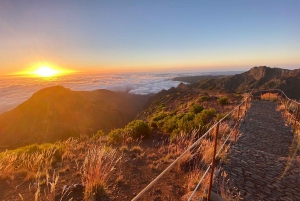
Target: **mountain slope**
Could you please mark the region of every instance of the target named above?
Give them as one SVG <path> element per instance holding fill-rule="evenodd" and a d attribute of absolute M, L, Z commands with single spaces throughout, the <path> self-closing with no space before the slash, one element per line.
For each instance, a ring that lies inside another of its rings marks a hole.
<path fill-rule="evenodd" d="M 216 90 L 227 93 L 231 93 L 240 92 L 251 89 L 267 89 L 276 88 L 281 89 L 291 98 L 296 99 L 300 99 L 300 69 L 292 70 L 283 69 L 277 68 L 272 68 L 264 66 L 254 67 L 247 71 L 243 73 L 230 76 L 226 76 L 219 78 L 210 78 L 202 80 L 194 84 L 190 85 L 190 88 L 197 89 L 201 89 Z"/>
<path fill-rule="evenodd" d="M 65 139 L 71 136 L 77 136 L 81 133 L 91 134 L 100 129 L 107 131 L 114 128 L 125 126 L 129 121 L 133 120 L 138 113 L 143 109 L 144 104 L 148 98 L 147 96 L 134 95 L 125 93 L 119 93 L 106 90 L 86 91 L 73 91 L 60 86 L 56 86 L 43 89 L 37 92 L 29 99 L 12 110 L 0 115 L 0 145 L 4 146 L 11 145 L 19 145 L 40 142 L 48 142 Z"/>

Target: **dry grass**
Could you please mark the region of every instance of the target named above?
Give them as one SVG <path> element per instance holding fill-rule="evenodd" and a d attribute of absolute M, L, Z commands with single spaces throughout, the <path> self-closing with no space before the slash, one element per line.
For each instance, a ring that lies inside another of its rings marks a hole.
<path fill-rule="evenodd" d="M 266 93 L 261 95 L 261 100 L 266 100 L 276 102 L 278 99 L 278 94 L 276 93 Z"/>
<path fill-rule="evenodd" d="M 58 182 L 59 176 L 55 171 L 53 172 L 52 177 L 50 175 L 47 169 L 45 172 L 45 174 L 43 174 L 40 172 L 39 171 L 36 175 L 36 181 L 32 187 L 30 184 L 29 189 L 30 191 L 34 192 L 34 200 L 37 201 L 41 201 L 45 200 L 50 201 L 55 201 L 56 191 L 56 187 Z M 42 187 L 43 185 L 43 189 L 42 191 Z"/>
<path fill-rule="evenodd" d="M 63 175 L 71 170 L 71 166 L 77 168 L 77 176 L 82 177 L 82 181 L 85 186 L 85 200 L 95 200 L 99 194 L 104 193 L 104 188 L 108 179 L 116 164 L 120 162 L 120 157 L 117 157 L 117 153 L 115 149 L 102 145 L 100 141 L 94 141 L 84 135 L 79 138 L 71 138 L 63 142 L 56 143 L 49 146 L 39 145 L 33 146 L 29 146 L 30 149 L 24 148 L 8 151 L 0 153 L 0 180 L 13 180 L 22 178 L 22 184 L 26 181 L 32 180 L 29 186 L 29 190 L 34 194 L 34 201 L 45 200 L 51 201 L 55 199 L 57 186 L 59 181 L 59 173 Z M 36 147 L 42 147 L 43 149 L 38 148 L 35 152 Z M 65 192 L 62 192 L 62 199 Z M 54 167 L 57 171 L 53 171 Z M 48 172 L 52 172 L 51 176 Z M 22 199 L 22 194 L 19 198 Z"/>
<path fill-rule="evenodd" d="M 120 151 L 123 152 L 128 152 L 129 150 L 128 146 L 126 145 L 122 145 L 124 146 L 120 147 Z"/>
<path fill-rule="evenodd" d="M 204 175 L 205 171 L 198 169 L 200 168 L 195 168 L 195 169 L 188 173 L 188 177 L 187 188 L 189 191 L 193 191 L 196 187 L 203 175 Z M 202 181 L 199 189 L 197 190 L 201 192 L 202 196 L 204 196 L 205 191 L 208 187 L 209 183 L 209 174 L 206 174 L 206 175 Z"/>
<path fill-rule="evenodd" d="M 291 127 L 291 128 L 294 132 L 295 136 L 294 134 L 293 146 L 292 150 L 297 151 L 295 150 L 300 150 L 300 118 L 299 120 L 300 114 L 300 110 L 298 113 L 298 118 L 296 121 L 297 109 L 297 108 L 299 105 L 293 102 L 287 102 L 285 105 L 282 101 L 280 105 L 278 105 L 277 110 L 282 112 L 283 119 L 284 119 L 286 124 Z"/>
<path fill-rule="evenodd" d="M 229 184 L 228 185 L 228 180 L 226 180 L 227 174 L 226 172 L 222 172 L 221 176 L 222 178 L 221 184 L 220 184 L 219 188 L 220 192 L 220 196 L 227 201 L 239 201 L 240 199 L 240 194 L 238 193 L 237 195 L 233 195 L 233 193 L 229 191 L 230 187 L 228 186 Z"/>
<path fill-rule="evenodd" d="M 18 154 L 14 152 L 5 152 L 1 154 L 0 165 L 0 178 L 8 178 L 13 179 L 16 174 L 21 171 L 26 172 L 27 172 L 27 175 L 37 172 L 44 169 L 50 168 L 53 162 L 53 158 L 57 150 L 58 149 L 52 148 L 51 148 L 47 150 L 43 150 L 42 152 L 37 151 L 33 153 L 24 153 Z"/>
<path fill-rule="evenodd" d="M 105 186 L 108 179 L 115 167 L 120 161 L 120 156 L 118 159 L 116 150 L 109 147 L 101 146 L 95 146 L 89 150 L 85 158 L 82 168 L 82 182 L 85 186 L 85 200 L 98 200 L 105 192 Z"/>
<path fill-rule="evenodd" d="M 142 154 L 143 150 L 140 146 L 133 146 L 130 150 L 130 151 L 135 153 L 139 155 Z"/>

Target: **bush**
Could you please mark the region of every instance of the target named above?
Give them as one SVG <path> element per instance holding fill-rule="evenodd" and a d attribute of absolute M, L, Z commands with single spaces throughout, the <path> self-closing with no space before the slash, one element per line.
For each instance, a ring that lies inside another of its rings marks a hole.
<path fill-rule="evenodd" d="M 195 114 L 194 114 L 190 112 L 183 114 L 177 116 L 177 127 L 173 132 L 183 131 L 188 132 L 192 131 L 195 127 L 194 121 L 193 121 L 195 117 Z"/>
<path fill-rule="evenodd" d="M 202 95 L 204 96 L 199 97 L 198 101 L 200 102 L 204 102 L 210 100 L 210 97 L 206 95 Z"/>
<path fill-rule="evenodd" d="M 159 113 L 154 115 L 151 119 L 149 123 L 150 127 L 153 128 L 158 128 L 162 121 L 163 120 L 168 116 L 166 113 L 161 112 Z"/>
<path fill-rule="evenodd" d="M 204 107 L 201 105 L 200 105 L 195 104 L 191 106 L 189 110 L 191 112 L 195 114 L 197 114 L 203 111 Z"/>
<path fill-rule="evenodd" d="M 177 116 L 173 116 L 172 118 L 168 118 L 164 123 L 162 126 L 162 128 L 163 132 L 168 133 L 170 133 L 177 128 Z"/>
<path fill-rule="evenodd" d="M 213 118 L 216 114 L 216 110 L 213 108 L 209 108 L 211 109 L 205 109 L 200 113 L 195 116 L 195 120 L 194 121 L 196 125 L 201 124 L 199 125 L 204 125 L 209 123 Z"/>
<path fill-rule="evenodd" d="M 223 96 L 217 100 L 219 104 L 223 106 L 228 104 L 229 102 L 229 100 L 227 96 Z"/>
<path fill-rule="evenodd" d="M 121 143 L 123 141 L 125 133 L 124 129 L 115 129 L 111 131 L 108 135 L 107 141 L 110 143 Z"/>
<path fill-rule="evenodd" d="M 218 121 L 219 121 L 227 115 L 228 114 L 222 113 L 220 113 L 216 115 L 215 120 Z M 223 120 L 228 120 L 231 118 L 228 116 Z"/>
<path fill-rule="evenodd" d="M 94 136 L 93 134 L 92 140 L 96 141 L 100 138 L 104 136 L 105 136 L 105 134 L 103 130 L 98 130 L 96 134 Z"/>
<path fill-rule="evenodd" d="M 146 137 L 150 135 L 150 130 L 148 124 L 142 120 L 135 120 L 131 122 L 125 127 L 125 131 L 127 131 L 128 135 L 133 138 L 138 138 L 142 136 L 144 136 Z"/>
<path fill-rule="evenodd" d="M 133 147 L 132 147 L 130 151 L 140 155 L 143 151 L 143 149 L 139 146 L 135 146 Z"/>

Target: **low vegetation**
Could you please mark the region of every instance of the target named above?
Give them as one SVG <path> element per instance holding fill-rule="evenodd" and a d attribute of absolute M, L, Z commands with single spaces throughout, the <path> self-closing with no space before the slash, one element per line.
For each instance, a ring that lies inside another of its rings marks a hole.
<path fill-rule="evenodd" d="M 88 150 L 88 152 L 84 160 L 82 167 L 82 182 L 85 186 L 84 197 L 85 200 L 99 200 L 104 196 L 105 192 L 106 183 L 111 173 L 115 169 L 113 169 L 121 159 L 117 157 L 117 153 L 116 150 L 109 147 L 101 146 L 95 146 Z"/>
<path fill-rule="evenodd" d="M 83 200 L 98 200 L 104 198 L 115 200 L 127 200 L 132 198 L 131 194 L 153 179 L 201 136 L 217 121 L 223 118 L 233 107 L 232 105 L 221 105 L 216 96 L 205 94 L 199 96 L 186 92 L 177 92 L 156 99 L 146 111 L 135 120 L 128 123 L 125 127 L 113 129 L 106 133 L 102 130 L 97 131 L 94 135 L 89 136 L 83 135 L 59 142 L 43 144 L 35 144 L 0 153 L 0 185 L 8 181 L 14 186 L 21 184 L 21 188 L 14 194 L 24 200 L 69 200 L 73 197 Z M 171 192 L 167 186 L 161 185 L 162 195 L 167 195 L 175 199 L 182 197 L 183 193 L 194 188 L 197 182 L 211 162 L 213 132 L 211 132 L 199 145 L 185 155 L 174 168 L 175 176 L 167 176 L 173 181 L 180 184 L 180 188 Z M 218 146 L 220 147 L 228 133 L 225 128 L 233 125 L 231 121 L 235 118 L 234 114 L 226 119 L 226 125 L 221 125 Z M 207 177 L 201 186 L 201 193 L 207 188 Z M 154 195 L 149 192 L 148 199 L 155 199 Z M 0 199 L 4 199 L 10 193 L 4 193 Z M 235 102 L 228 97 L 228 102 Z M 225 152 L 220 152 L 224 158 Z"/>
<path fill-rule="evenodd" d="M 229 104 L 229 100 L 227 96 L 223 96 L 218 99 L 218 103 L 223 106 Z"/>
<path fill-rule="evenodd" d="M 261 100 L 267 100 L 277 102 L 278 98 L 278 94 L 276 93 L 266 93 L 261 95 Z"/>
<path fill-rule="evenodd" d="M 124 129 L 120 129 L 122 128 L 112 130 L 108 135 L 108 142 L 112 144 L 124 143 L 140 138 L 149 137 L 150 133 L 150 129 L 148 125 L 145 121 L 141 120 L 135 120 L 126 125 Z"/>

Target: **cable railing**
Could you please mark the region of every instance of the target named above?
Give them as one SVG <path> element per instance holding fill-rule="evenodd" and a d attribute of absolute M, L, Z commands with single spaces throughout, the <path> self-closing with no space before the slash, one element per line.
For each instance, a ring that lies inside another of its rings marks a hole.
<path fill-rule="evenodd" d="M 273 98 L 279 100 L 281 104 L 284 108 L 283 116 L 286 117 L 290 125 L 293 129 L 293 133 L 295 133 L 298 124 L 299 128 L 299 123 L 300 103 L 297 102 L 287 97 L 284 92 L 278 89 L 270 89 L 268 90 L 258 90 L 256 91 L 252 90 L 248 93 L 246 95 L 243 101 L 212 126 L 200 137 L 190 146 L 182 152 L 180 156 L 179 156 L 153 180 L 138 194 L 131 201 L 137 201 L 151 188 L 181 160 L 189 153 L 192 155 L 199 151 L 202 145 L 201 143 L 204 141 L 209 141 L 213 147 L 213 152 L 210 158 L 211 162 L 201 167 L 205 170 L 199 180 L 197 184 L 189 196 L 188 201 L 191 201 L 196 194 L 204 180 L 208 177 L 209 183 L 202 191 L 207 192 L 206 200 L 210 200 L 210 198 L 216 164 L 216 160 L 222 152 L 230 139 L 232 139 L 233 144 L 235 144 L 238 136 L 238 131 L 240 124 L 244 121 L 252 99 L 257 98 L 263 99 L 265 96 L 267 100 Z M 231 121 L 230 129 L 226 131 L 220 132 L 220 125 L 221 127 L 229 121 Z"/>
<path fill-rule="evenodd" d="M 131 201 L 135 201 L 142 197 L 145 193 L 147 191 L 155 184 L 181 160 L 187 153 L 192 152 L 195 147 L 204 139 L 208 137 L 211 132 L 215 131 L 214 133 L 216 137 L 214 137 L 215 149 L 217 146 L 216 147 L 219 130 L 219 125 L 226 120 L 232 115 L 235 113 L 237 113 L 236 121 L 235 125 L 227 138 L 228 139 L 230 135 L 234 134 L 234 141 L 236 141 L 237 131 L 240 122 L 243 116 L 245 116 L 248 109 L 251 97 L 251 91 L 242 102 L 232 110 L 225 116 L 212 126 L 198 139 L 189 147 L 178 157 L 162 172 L 149 184 L 137 195 Z M 207 168 L 205 173 L 201 179 L 199 183 L 194 190 L 193 193 L 197 191 L 201 182 L 206 175 L 209 171 L 211 169 L 213 170 L 210 172 L 213 172 L 215 164 L 214 165 L 214 160 L 212 160 L 213 162 Z M 218 150 L 214 150 L 214 154 L 213 154 L 212 158 L 216 158 L 216 151 Z M 244 114 L 242 114 L 241 108 L 244 107 Z M 221 148 L 220 150 L 219 148 L 218 153 L 219 155 Z"/>
<path fill-rule="evenodd" d="M 279 100 L 283 108 L 281 108 L 283 111 L 283 116 L 286 120 L 286 121 L 290 127 L 291 126 L 293 133 L 297 132 L 296 131 L 297 126 L 299 127 L 300 107 L 300 103 L 296 101 L 289 98 L 282 90 L 278 89 L 270 89 L 266 90 L 261 90 L 257 92 L 253 93 L 254 97 L 254 98 L 259 96 L 254 96 L 257 94 L 255 93 L 260 93 L 260 97 L 265 97 L 268 99 L 272 99 L 272 95 L 274 100 Z"/>

